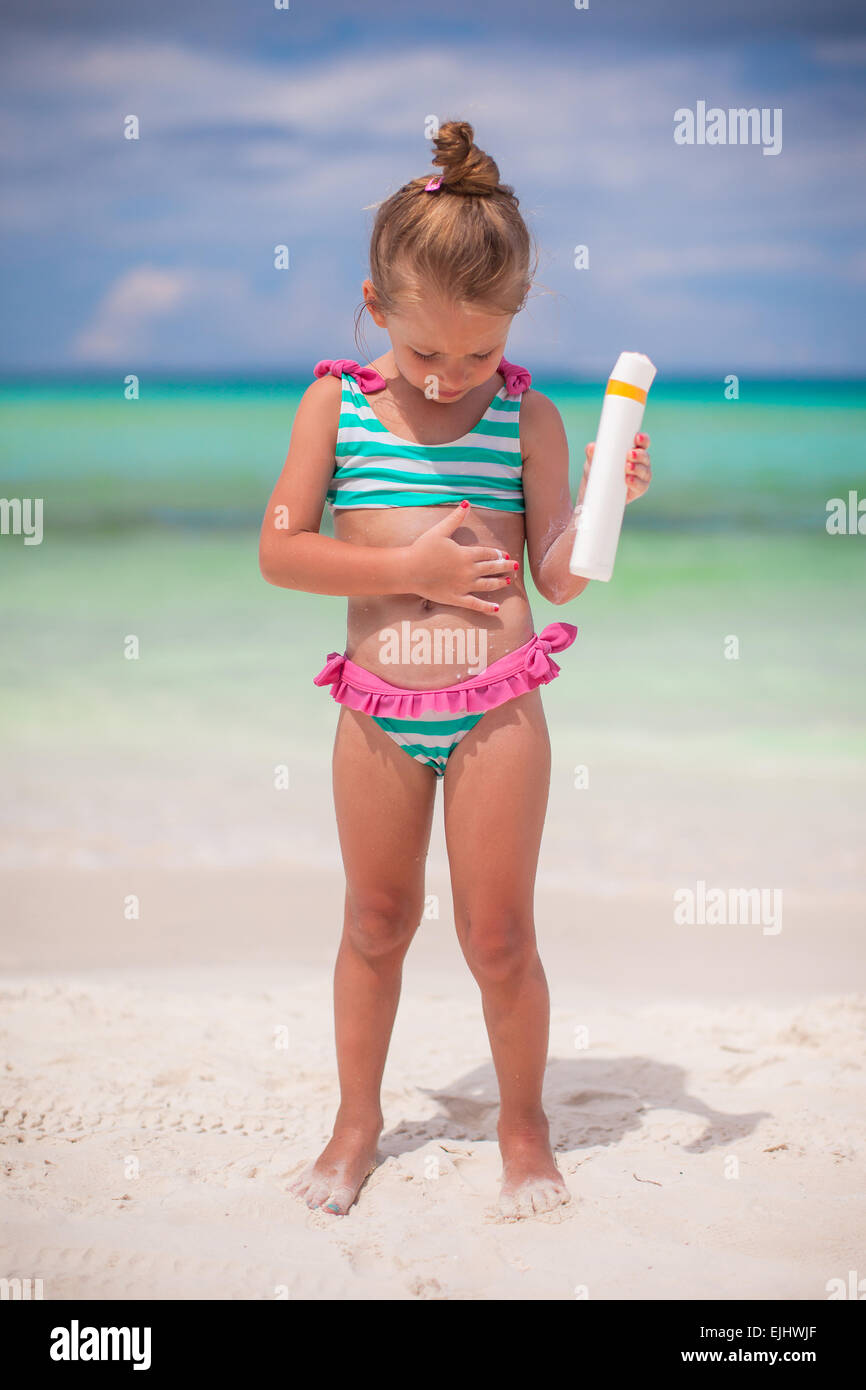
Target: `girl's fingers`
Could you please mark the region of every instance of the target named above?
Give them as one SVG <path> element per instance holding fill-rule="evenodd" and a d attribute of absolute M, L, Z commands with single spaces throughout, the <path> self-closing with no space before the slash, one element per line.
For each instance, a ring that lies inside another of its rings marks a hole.
<path fill-rule="evenodd" d="M 487 614 L 494 614 L 499 611 L 499 605 L 484 601 L 479 599 L 475 599 L 472 595 L 465 595 L 463 598 L 456 601 L 455 606 L 464 607 L 469 609 Z"/>
<path fill-rule="evenodd" d="M 451 511 L 444 516 L 441 521 L 435 523 L 430 529 L 439 531 L 449 535 L 468 519 L 471 508 L 468 502 L 464 505 L 462 501 Z"/>
<path fill-rule="evenodd" d="M 483 575 L 500 574 L 505 577 L 509 577 L 516 573 L 519 568 L 517 562 L 508 559 L 500 560 L 482 561 L 477 563 L 478 574 Z"/>
<path fill-rule="evenodd" d="M 509 554 L 496 548 L 476 546 L 474 547 L 463 547 L 471 552 L 470 557 L 473 561 L 479 562 L 496 561 L 500 561 L 504 559 L 506 565 L 513 562 Z"/>

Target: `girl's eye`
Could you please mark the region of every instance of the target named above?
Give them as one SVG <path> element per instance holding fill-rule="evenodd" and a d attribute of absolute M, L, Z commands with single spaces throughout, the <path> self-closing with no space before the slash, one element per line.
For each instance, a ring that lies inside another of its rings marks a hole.
<path fill-rule="evenodd" d="M 437 354 L 423 354 L 413 349 L 414 355 L 421 360 L 427 361 L 431 360 L 437 356 Z M 482 354 L 473 354 L 473 357 L 477 360 L 485 360 L 492 355 L 492 350 Z"/>

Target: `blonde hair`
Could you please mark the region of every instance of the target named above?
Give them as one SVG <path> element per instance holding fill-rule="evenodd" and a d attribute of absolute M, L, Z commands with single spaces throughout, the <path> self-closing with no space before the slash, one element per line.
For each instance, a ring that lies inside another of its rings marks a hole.
<path fill-rule="evenodd" d="M 409 181 L 379 205 L 371 236 L 369 259 L 376 306 L 384 313 L 395 312 L 400 301 L 418 302 L 431 291 L 459 303 L 483 307 L 494 313 L 515 314 L 524 306 L 532 283 L 531 240 L 513 188 L 501 183 L 497 162 L 474 143 L 474 130 L 468 122 L 454 120 L 443 123 L 434 139 L 433 164 L 442 169 L 439 192 L 424 192 L 429 173 Z M 356 338 L 366 307 L 362 304 L 355 315 Z"/>

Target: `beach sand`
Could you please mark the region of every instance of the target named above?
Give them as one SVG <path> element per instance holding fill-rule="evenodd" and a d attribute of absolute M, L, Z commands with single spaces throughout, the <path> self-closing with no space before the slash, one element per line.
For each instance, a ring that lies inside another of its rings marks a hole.
<path fill-rule="evenodd" d="M 544 696 L 553 747 L 551 794 L 537 881 L 536 925 L 553 1004 L 546 1100 L 557 1156 L 574 1201 L 550 1217 L 510 1224 L 497 1219 L 496 1093 L 479 996 L 455 941 L 439 796 L 428 862 L 429 911 L 410 950 L 384 1085 L 383 1159 L 347 1217 L 311 1211 L 286 1192 L 292 1178 L 326 1143 L 337 1100 L 330 979 L 342 921 L 343 883 L 329 781 L 335 705 L 310 679 L 340 642 L 338 603 L 271 592 L 255 574 L 247 540 L 101 540 L 98 565 L 87 550 L 22 557 L 8 589 L 9 673 L 0 701 L 16 739 L 3 742 L 5 797 L 0 815 L 2 1184 L 0 1277 L 42 1279 L 45 1299 L 826 1299 L 828 1280 L 864 1277 L 866 994 L 862 834 L 866 796 L 855 555 L 830 549 L 823 570 L 806 567 L 802 541 L 738 540 L 734 568 L 730 541 L 630 537 L 633 565 L 574 612 L 581 636 Z M 781 931 L 758 922 L 676 924 L 673 894 L 700 884 L 782 892 Z M 141 634 L 141 661 L 123 661 L 124 634 Z M 724 662 L 723 640 L 741 634 L 742 660 Z M 536 607 L 536 626 L 572 613 Z M 279 766 L 289 768 L 288 790 L 274 786 Z"/>
<path fill-rule="evenodd" d="M 116 921 L 131 872 L 53 871 L 16 895 L 31 904 L 3 984 L 4 1272 L 43 1280 L 44 1298 L 249 1299 L 823 1299 L 828 1281 L 861 1267 L 866 1210 L 862 1173 L 866 1126 L 863 1098 L 865 999 L 857 969 L 858 904 L 840 905 L 822 926 L 824 973 L 812 959 L 820 904 L 799 903 L 780 937 L 755 937 L 752 951 L 733 952 L 715 929 L 665 925 L 658 900 L 539 892 L 538 927 L 553 1000 L 546 1101 L 559 1163 L 573 1194 L 573 1203 L 548 1217 L 513 1223 L 497 1218 L 496 1084 L 476 991 L 456 947 L 444 883 L 440 918 L 423 922 L 406 964 L 403 997 L 385 1077 L 383 1159 L 346 1218 L 309 1210 L 285 1189 L 328 1136 L 337 1096 L 331 1027 L 330 966 L 337 939 L 341 884 L 333 872 L 140 871 L 141 922 Z M 72 902 L 92 925 L 63 940 Z M 236 913 L 242 909 L 253 952 L 239 949 Z M 56 956 L 50 967 L 40 948 L 50 936 Z M 647 976 L 648 956 L 664 964 Z M 705 934 L 698 947 L 683 932 Z"/>

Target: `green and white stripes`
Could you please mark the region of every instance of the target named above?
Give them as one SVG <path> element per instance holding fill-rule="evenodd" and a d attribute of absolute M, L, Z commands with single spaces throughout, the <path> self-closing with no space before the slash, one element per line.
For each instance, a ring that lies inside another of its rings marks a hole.
<path fill-rule="evenodd" d="M 524 512 L 519 424 L 521 396 L 509 397 L 507 387 L 502 386 L 478 424 L 459 440 L 439 445 L 417 445 L 391 434 L 374 413 L 353 377 L 342 375 L 342 402 L 335 454 L 336 468 L 326 497 L 333 509 L 400 507 L 456 503 L 465 498 L 475 506 L 503 511 Z"/>
<path fill-rule="evenodd" d="M 449 756 L 465 735 L 483 717 L 483 713 L 454 716 L 440 716 L 433 713 L 413 719 L 404 719 L 370 716 L 410 757 L 434 768 L 438 777 L 443 777 Z"/>

